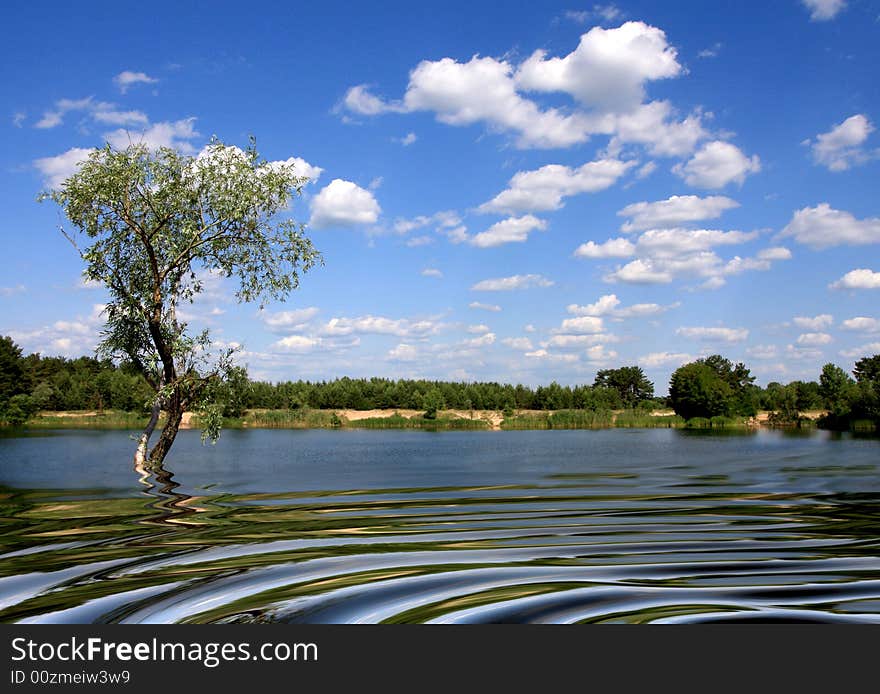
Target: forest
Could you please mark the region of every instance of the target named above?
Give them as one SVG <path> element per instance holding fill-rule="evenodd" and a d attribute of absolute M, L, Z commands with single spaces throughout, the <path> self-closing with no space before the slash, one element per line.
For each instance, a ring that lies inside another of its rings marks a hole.
<path fill-rule="evenodd" d="M 686 420 L 719 417 L 751 417 L 762 410 L 771 412 L 771 421 L 783 425 L 799 425 L 804 412 L 824 411 L 819 425 L 834 429 L 847 429 L 860 422 L 880 423 L 880 354 L 858 360 L 852 376 L 834 364 L 825 364 L 816 381 L 771 382 L 765 387 L 756 386 L 748 368 L 717 354 L 683 365 L 671 375 L 668 397 L 655 397 L 654 386 L 638 365 L 599 370 L 592 384 L 565 385 L 554 382 L 536 387 L 488 382 L 460 382 L 375 378 L 342 378 L 326 381 L 287 381 L 275 383 L 250 380 L 245 369 L 237 366 L 221 386 L 224 417 L 238 417 L 248 410 L 345 410 L 393 409 L 424 410 L 429 419 L 442 409 L 503 411 L 507 415 L 516 410 L 587 410 L 597 412 L 624 410 L 654 411 L 669 408 Z M 142 414 L 149 410 L 154 392 L 133 366 L 86 356 L 71 359 L 24 353 L 9 336 L 0 338 L 0 421 L 8 425 L 21 424 L 40 411 L 93 411 L 113 410 Z"/>

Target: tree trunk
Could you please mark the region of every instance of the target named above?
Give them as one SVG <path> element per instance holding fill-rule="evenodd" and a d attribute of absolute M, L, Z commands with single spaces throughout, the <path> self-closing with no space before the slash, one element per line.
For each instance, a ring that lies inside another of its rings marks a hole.
<path fill-rule="evenodd" d="M 161 408 L 161 399 L 158 392 L 153 405 L 150 418 L 143 432 L 139 438 L 134 457 L 134 465 L 136 469 L 144 469 L 147 459 L 148 443 L 154 431 L 159 419 Z M 164 377 L 160 375 L 159 385 L 160 392 L 164 382 Z"/>
<path fill-rule="evenodd" d="M 174 392 L 169 399 L 166 409 L 168 417 L 159 439 L 151 451 L 149 457 L 149 463 L 150 467 L 155 468 L 161 466 L 173 443 L 178 432 L 183 416 L 185 405 L 181 397 L 179 392 Z"/>

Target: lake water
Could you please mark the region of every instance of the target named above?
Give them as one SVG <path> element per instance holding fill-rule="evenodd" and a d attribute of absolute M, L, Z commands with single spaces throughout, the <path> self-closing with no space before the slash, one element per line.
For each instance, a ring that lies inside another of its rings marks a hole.
<path fill-rule="evenodd" d="M 85 623 L 250 622 L 535 622 L 880 621 L 880 440 L 819 432 L 797 435 L 768 431 L 730 436 L 686 430 L 468 432 L 280 430 L 226 431 L 217 446 L 200 446 L 198 432 L 182 431 L 165 466 L 174 476 L 141 477 L 131 469 L 132 443 L 125 432 L 68 431 L 0 437 L 0 621 Z"/>

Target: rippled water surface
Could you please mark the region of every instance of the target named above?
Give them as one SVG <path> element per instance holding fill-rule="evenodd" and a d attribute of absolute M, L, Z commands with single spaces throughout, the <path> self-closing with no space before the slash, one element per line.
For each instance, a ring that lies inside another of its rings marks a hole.
<path fill-rule="evenodd" d="M 428 432 L 412 431 L 230 431 L 215 448 L 200 446 L 197 432 L 182 432 L 162 474 L 142 478 L 130 466 L 132 443 L 125 432 L 53 432 L 0 438 L 0 621 L 41 622 L 678 622 L 755 620 L 880 622 L 880 440 L 771 432 L 725 436 L 675 430 L 611 430 L 595 431 Z"/>

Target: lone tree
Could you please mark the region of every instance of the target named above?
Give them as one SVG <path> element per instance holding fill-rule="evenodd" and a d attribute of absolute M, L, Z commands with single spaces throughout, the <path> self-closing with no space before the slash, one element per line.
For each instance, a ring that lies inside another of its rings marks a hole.
<path fill-rule="evenodd" d="M 41 195 L 58 203 L 76 230 L 61 230 L 85 260 L 84 278 L 104 284 L 110 295 L 99 354 L 134 365 L 153 389 L 150 419 L 137 444 L 134 463 L 158 468 L 174 443 L 185 409 L 196 408 L 205 415 L 203 438 L 217 439 L 222 415 L 223 381 L 234 374 L 231 350 L 216 351 L 206 331 L 193 335 L 178 315 L 179 306 L 201 294 L 207 274 L 237 279 L 236 298 L 241 302 L 283 300 L 299 285 L 299 276 L 322 260 L 298 222 L 279 217 L 308 179 L 297 175 L 292 163 L 262 161 L 252 139 L 246 151 L 214 140 L 195 158 L 166 147 L 153 151 L 140 144 L 118 151 L 109 146 L 94 151 L 59 189 Z M 149 443 L 163 409 L 167 416 L 158 441 L 150 450 Z"/>
<path fill-rule="evenodd" d="M 742 363 L 734 364 L 720 355 L 712 355 L 682 366 L 672 374 L 669 387 L 669 399 L 675 412 L 686 419 L 695 417 L 732 416 L 753 416 L 756 412 L 754 378 Z"/>

